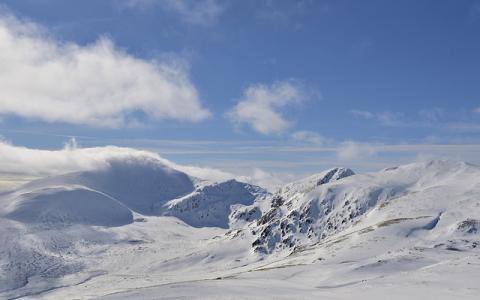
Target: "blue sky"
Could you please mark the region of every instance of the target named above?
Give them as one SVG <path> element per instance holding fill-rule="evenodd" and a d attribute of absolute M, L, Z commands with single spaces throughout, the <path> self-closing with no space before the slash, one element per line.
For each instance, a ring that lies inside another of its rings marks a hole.
<path fill-rule="evenodd" d="M 3 0 L 2 5 L 2 28 L 11 42 L 0 55 L 0 64 L 9 62 L 14 74 L 4 71 L 0 78 L 7 85 L 0 94 L 0 133 L 4 139 L 16 145 L 44 149 L 59 148 L 72 135 L 83 148 L 110 144 L 153 150 L 165 157 L 181 163 L 211 166 L 231 171 L 257 168 L 273 172 L 307 173 L 340 164 L 363 170 L 372 170 L 425 157 L 447 157 L 480 162 L 480 75 L 480 1 L 428 0 L 308 1 L 122 0 L 86 1 L 42 0 Z M 88 62 L 87 55 L 103 61 L 97 70 Z M 44 67 L 38 59 L 50 60 L 52 64 Z M 122 102 L 121 110 L 110 107 Z M 29 51 L 40 54 L 32 58 Z"/>

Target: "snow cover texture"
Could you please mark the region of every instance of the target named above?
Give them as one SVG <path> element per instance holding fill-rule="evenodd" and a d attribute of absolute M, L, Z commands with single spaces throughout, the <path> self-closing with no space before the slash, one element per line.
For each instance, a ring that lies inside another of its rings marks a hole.
<path fill-rule="evenodd" d="M 112 272 L 108 263 L 100 271 L 95 269 L 97 263 L 87 264 L 89 260 L 111 249 L 113 254 L 103 258 L 107 260 L 130 255 L 128 244 L 137 251 L 149 248 L 141 243 L 152 243 L 151 256 L 145 256 L 142 268 L 163 262 L 163 267 L 150 269 L 161 274 L 167 270 L 181 270 L 197 264 L 204 271 L 230 269 L 230 265 L 248 270 L 249 265 L 274 257 L 286 259 L 301 253 L 307 262 L 312 260 L 317 250 L 324 255 L 355 257 L 355 265 L 349 274 L 403 270 L 434 264 L 435 260 L 423 257 L 421 252 L 415 256 L 403 254 L 422 249 L 460 253 L 477 249 L 480 244 L 480 168 L 466 163 L 447 161 L 434 161 L 389 168 L 377 173 L 357 174 L 347 168 L 335 168 L 286 185 L 272 195 L 259 187 L 233 180 L 222 182 L 207 182 L 170 168 L 151 158 L 133 158 L 124 160 L 112 160 L 108 166 L 101 169 L 67 174 L 34 181 L 14 190 L 0 194 L 0 294 L 8 298 L 48 289 L 62 284 L 64 278 L 75 278 L 76 273 L 86 277 Z M 169 225 L 165 230 L 170 236 L 156 236 L 157 229 L 151 222 Z M 207 237 L 196 244 L 190 244 L 186 237 L 193 240 L 199 233 Z M 172 260 L 161 260 L 159 254 L 173 252 Z M 374 252 L 385 259 L 370 261 Z M 178 240 L 181 244 L 167 244 L 170 237 Z M 134 239 L 121 239 L 122 236 L 140 236 Z M 331 248 L 336 243 L 346 245 L 339 248 Z"/>

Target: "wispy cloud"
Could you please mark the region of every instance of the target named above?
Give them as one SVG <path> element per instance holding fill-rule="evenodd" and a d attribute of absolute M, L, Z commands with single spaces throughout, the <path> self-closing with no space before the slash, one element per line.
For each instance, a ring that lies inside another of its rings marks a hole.
<path fill-rule="evenodd" d="M 350 113 L 355 116 L 367 120 L 375 121 L 383 126 L 390 127 L 427 128 L 445 131 L 460 132 L 476 132 L 480 131 L 480 123 L 477 115 L 480 113 L 480 108 L 478 108 L 467 110 L 450 111 L 447 113 L 444 109 L 436 107 L 427 109 L 423 109 L 413 114 L 408 115 L 400 112 L 391 112 L 387 111 L 383 112 L 374 112 L 358 110 L 351 110 Z"/>
<path fill-rule="evenodd" d="M 296 31 L 301 30 L 304 26 L 303 22 L 305 15 L 312 11 L 312 7 L 315 5 L 320 5 L 314 10 L 324 14 L 330 11 L 330 6 L 325 3 L 321 4 L 314 1 L 306 0 L 295 0 L 293 1 L 251 1 L 255 3 L 254 14 L 259 18 L 273 23 L 285 25 Z"/>
<path fill-rule="evenodd" d="M 434 108 L 419 110 L 418 114 L 420 121 L 430 123 L 434 123 L 443 121 L 446 115 L 446 113 L 442 108 L 434 107 Z"/>
<path fill-rule="evenodd" d="M 308 143 L 308 144 L 321 145 L 328 143 L 328 139 L 315 132 L 303 130 L 304 131 L 297 131 L 293 133 L 292 133 L 291 137 L 294 141 Z"/>
<path fill-rule="evenodd" d="M 289 105 L 299 104 L 306 96 L 304 89 L 298 82 L 290 80 L 277 82 L 269 86 L 262 84 L 253 85 L 247 88 L 235 107 L 225 115 L 233 122 L 238 125 L 246 124 L 256 131 L 265 135 L 272 134 L 278 134 L 283 132 L 291 126 L 291 122 L 282 114 L 282 109 Z"/>
<path fill-rule="evenodd" d="M 469 18 L 471 22 L 476 22 L 480 20 L 480 2 L 475 2 L 471 7 L 469 14 Z"/>
<path fill-rule="evenodd" d="M 374 112 L 358 110 L 351 110 L 350 113 L 355 116 L 365 119 L 374 120 L 380 123 L 385 126 L 394 127 L 399 127 L 407 125 L 403 118 L 403 114 L 386 111 L 382 112 Z"/>
<path fill-rule="evenodd" d="M 346 141 L 338 145 L 336 153 L 338 158 L 342 161 L 348 161 L 364 159 L 376 154 L 377 150 L 375 146 L 371 144 L 367 143 L 362 143 L 351 141 Z"/>
<path fill-rule="evenodd" d="M 238 177 L 238 180 L 257 185 L 268 189 L 269 191 L 274 192 L 284 184 L 292 181 L 299 178 L 294 174 L 290 173 L 286 173 L 268 172 L 262 169 L 258 168 L 254 168 L 249 174 L 251 175 Z"/>
<path fill-rule="evenodd" d="M 107 146 L 80 148 L 73 142 L 66 143 L 63 148 L 56 150 L 32 149 L 13 145 L 7 142 L 0 142 L 0 188 L 7 184 L 25 181 L 44 176 L 61 174 L 69 172 L 101 168 L 107 166 L 111 159 L 147 158 L 157 160 L 163 164 L 197 177 L 215 181 L 219 181 L 233 178 L 273 189 L 286 182 L 336 166 L 348 166 L 360 171 L 376 170 L 397 164 L 411 162 L 420 157 L 457 159 L 480 164 L 480 144 L 395 144 L 367 143 L 353 141 L 347 141 L 328 147 L 316 146 L 274 145 L 268 146 L 263 143 L 254 143 L 248 147 L 243 147 L 235 141 L 222 146 L 223 155 L 219 155 L 212 147 L 219 144 L 212 141 L 207 141 L 199 146 L 198 153 L 177 156 L 179 158 L 184 157 L 181 163 L 173 162 L 170 155 L 168 160 L 156 153 L 159 149 L 143 150 L 123 147 Z M 186 140 L 183 147 L 190 149 L 196 142 Z M 202 165 L 198 165 L 198 157 L 202 157 Z M 248 155 L 258 152 L 262 157 Z M 204 155 L 211 150 L 214 156 Z M 210 145 L 207 149 L 203 149 L 206 144 Z M 239 153 L 238 148 L 243 149 Z"/>
<path fill-rule="evenodd" d="M 214 24 L 222 14 L 225 8 L 223 2 L 215 0 L 163 0 L 159 1 L 155 0 L 126 0 L 120 2 L 124 7 L 146 9 L 156 6 L 161 8 L 166 11 L 176 14 L 183 22 L 195 25 L 201 25 L 206 26 Z"/>
<path fill-rule="evenodd" d="M 366 119 L 374 119 L 376 115 L 373 113 L 369 111 L 356 110 L 354 109 L 355 110 L 350 110 L 350 112 L 352 115 Z"/>
<path fill-rule="evenodd" d="M 451 131 L 463 133 L 469 133 L 467 132 L 473 133 L 480 132 L 480 123 L 466 122 L 452 122 L 445 124 L 445 128 L 446 128 Z"/>
<path fill-rule="evenodd" d="M 101 38 L 96 42 L 86 46 L 70 43 L 59 42 L 49 35 L 47 30 L 34 23 L 20 20 L 12 16 L 2 14 L 0 20 L 0 115 L 11 115 L 50 122 L 60 122 L 105 127 L 119 127 L 140 123 L 144 118 L 157 120 L 168 119 L 183 121 L 201 121 L 210 115 L 209 111 L 204 108 L 200 102 L 197 90 L 191 81 L 185 69 L 179 66 L 136 58 L 115 47 L 112 41 L 106 38 Z"/>

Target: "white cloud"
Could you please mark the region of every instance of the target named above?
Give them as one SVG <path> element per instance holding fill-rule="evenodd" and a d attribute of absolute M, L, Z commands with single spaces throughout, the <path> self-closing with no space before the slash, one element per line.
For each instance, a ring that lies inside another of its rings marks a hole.
<path fill-rule="evenodd" d="M 195 25 L 202 25 L 207 26 L 215 23 L 222 13 L 223 13 L 224 9 L 223 5 L 217 0 L 164 0 L 160 1 L 152 0 L 128 0 L 123 2 L 124 6 L 131 8 L 140 8 L 142 9 L 157 5 L 167 11 L 173 12 L 179 16 L 182 21 Z"/>
<path fill-rule="evenodd" d="M 12 182 L 21 182 L 40 177 L 56 175 L 72 172 L 98 169 L 108 166 L 109 162 L 114 159 L 128 159 L 134 157 L 140 157 L 154 159 L 170 167 L 186 173 L 192 176 L 213 181 L 219 181 L 236 178 L 236 175 L 216 169 L 196 166 L 180 165 L 163 158 L 157 154 L 153 152 L 141 150 L 111 146 L 84 148 L 79 148 L 74 139 L 66 143 L 64 148 L 57 150 L 49 150 L 33 149 L 16 146 L 4 141 L 0 141 L 0 186 L 5 185 L 1 182 L 7 178 L 12 179 Z"/>
<path fill-rule="evenodd" d="M 410 116 L 400 112 L 392 112 L 388 111 L 380 112 L 374 112 L 358 110 L 351 110 L 350 114 L 363 119 L 375 121 L 384 126 L 391 127 L 412 127 L 449 128 L 447 114 L 450 118 L 455 117 L 455 113 L 452 112 L 448 114 L 444 109 L 437 107 L 433 107 L 431 108 L 419 110 L 415 115 L 410 115 Z M 457 118 L 462 116 L 457 113 Z"/>
<path fill-rule="evenodd" d="M 430 124 L 441 122 L 444 117 L 445 117 L 446 113 L 442 108 L 441 108 L 433 107 L 435 108 L 424 109 L 419 111 L 418 114 L 420 120 L 426 123 L 432 123 Z"/>
<path fill-rule="evenodd" d="M 403 119 L 403 115 L 400 113 L 385 112 L 381 112 L 376 115 L 377 118 L 380 123 L 385 126 L 396 127 L 400 127 L 405 126 L 407 125 L 405 121 Z"/>
<path fill-rule="evenodd" d="M 165 165 L 195 177 L 211 181 L 223 181 L 233 179 L 261 186 L 273 192 L 283 184 L 298 179 L 298 175 L 288 173 L 268 172 L 259 168 L 246 168 L 229 172 L 218 168 L 192 165 L 179 164 L 166 159 L 154 152 L 123 147 L 110 146 L 83 148 L 78 147 L 77 143 L 73 137 L 65 145 L 62 149 L 50 150 L 34 149 L 13 145 L 8 142 L 0 140 L 0 190 L 10 188 L 34 179 L 79 171 L 93 170 L 107 167 L 112 160 L 126 160 L 134 158 L 146 158 L 156 160 Z"/>
<path fill-rule="evenodd" d="M 273 192 L 282 184 L 299 178 L 299 174 L 306 174 L 307 169 L 311 172 L 319 172 L 335 165 L 346 165 L 360 171 L 381 169 L 393 165 L 410 162 L 417 157 L 444 158 L 452 158 L 477 163 L 480 151 L 480 145 L 467 144 L 459 145 L 409 144 L 395 145 L 375 144 L 347 141 L 328 149 L 311 148 L 301 152 L 292 160 L 249 160 L 245 161 L 232 159 L 222 162 L 208 162 L 209 167 L 193 165 L 178 164 L 163 158 L 155 152 L 113 146 L 80 148 L 72 141 L 67 142 L 64 148 L 56 150 L 49 150 L 31 149 L 14 145 L 0 141 L 0 190 L 14 186 L 36 178 L 78 171 L 96 169 L 105 167 L 113 159 L 150 158 L 193 176 L 213 181 L 219 181 L 234 179 L 262 186 Z M 263 153 L 272 153 L 262 148 Z M 271 172 L 272 169 L 284 171 Z M 318 151 L 319 155 L 311 156 Z M 336 157 L 331 156 L 336 153 Z"/>
<path fill-rule="evenodd" d="M 353 115 L 367 119 L 372 119 L 376 116 L 372 112 L 359 110 L 352 110 L 349 112 Z"/>
<path fill-rule="evenodd" d="M 257 168 L 248 170 L 243 174 L 235 174 L 218 169 L 199 166 L 178 164 L 164 158 L 154 152 L 114 146 L 83 148 L 78 147 L 74 138 L 66 143 L 64 148 L 57 150 L 50 150 L 32 149 L 13 145 L 5 141 L 0 141 L 0 189 L 8 188 L 38 178 L 57 175 L 72 172 L 100 169 L 108 166 L 111 160 L 125 160 L 133 158 L 147 158 L 156 160 L 163 164 L 192 176 L 211 181 L 221 181 L 235 179 L 268 188 L 272 190 L 294 177 L 290 175 L 269 173 Z"/>
<path fill-rule="evenodd" d="M 201 105 L 197 90 L 190 80 L 184 68 L 170 64 L 145 60 L 136 58 L 117 48 L 109 39 L 103 38 L 92 44 L 84 46 L 56 41 L 42 28 L 34 23 L 22 21 L 10 16 L 2 15 L 0 21 L 0 115 L 13 115 L 50 122 L 60 122 L 105 127 L 119 127 L 137 123 L 146 117 L 155 120 L 170 119 L 182 121 L 200 121 L 209 116 L 209 112 Z"/>
<path fill-rule="evenodd" d="M 295 131 L 291 136 L 293 140 L 300 142 L 304 142 L 316 145 L 322 145 L 326 143 L 327 139 L 324 137 L 315 132 L 309 131 Z"/>
<path fill-rule="evenodd" d="M 164 163 L 174 169 L 178 170 L 195 177 L 207 180 L 214 181 L 218 181 L 216 182 L 232 179 L 238 179 L 237 175 L 218 169 L 206 167 L 191 165 L 183 165 L 172 162 L 165 159 L 161 159 Z"/>
<path fill-rule="evenodd" d="M 355 116 L 365 119 L 370 120 L 374 120 L 380 123 L 381 125 L 391 127 L 401 127 L 410 125 L 404 119 L 404 114 L 385 111 L 385 112 L 374 113 L 369 111 L 355 110 L 351 110 L 350 113 Z"/>
<path fill-rule="evenodd" d="M 373 145 L 366 143 L 360 143 L 352 141 L 346 141 L 342 143 L 337 147 L 337 157 L 342 161 L 349 161 L 362 159 L 367 158 L 377 153 L 377 149 Z"/>
<path fill-rule="evenodd" d="M 263 187 L 270 191 L 270 192 L 274 192 L 283 185 L 294 180 L 299 179 L 296 175 L 285 173 L 276 173 L 268 172 L 259 168 L 254 168 L 249 176 L 242 176 L 238 177 L 238 180 Z"/>
<path fill-rule="evenodd" d="M 250 86 L 246 89 L 242 97 L 234 108 L 227 113 L 227 117 L 233 122 L 238 125 L 247 124 L 254 130 L 265 135 L 270 134 L 278 134 L 284 131 L 291 126 L 291 122 L 286 119 L 282 114 L 280 110 L 284 108 L 288 105 L 300 103 L 304 98 L 305 94 L 302 88 L 297 82 L 291 81 L 280 81 L 269 86 L 262 84 L 258 84 Z"/>
<path fill-rule="evenodd" d="M 105 167 L 110 159 L 120 158 L 125 158 L 131 156 L 144 156 L 155 157 L 155 154 L 145 151 L 109 146 L 105 147 L 85 148 L 77 148 L 75 142 L 68 142 L 63 149 L 57 150 L 48 150 L 32 149 L 13 145 L 3 141 L 0 144 L 0 169 L 2 174 L 37 177 L 61 174 L 76 171 L 87 170 Z"/>
<path fill-rule="evenodd" d="M 462 133 L 475 133 L 480 132 L 480 123 L 468 122 L 448 122 L 450 123 L 445 123 L 444 126 L 445 128 L 451 131 Z"/>

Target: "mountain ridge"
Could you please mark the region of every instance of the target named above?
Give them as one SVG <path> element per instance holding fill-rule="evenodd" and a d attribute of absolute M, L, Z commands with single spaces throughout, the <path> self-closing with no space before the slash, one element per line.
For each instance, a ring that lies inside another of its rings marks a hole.
<path fill-rule="evenodd" d="M 260 187 L 232 180 L 212 182 L 199 179 L 149 160 L 114 162 L 112 169 L 72 173 L 31 182 L 16 190 L 0 195 L 0 298 L 14 298 L 41 293 L 46 299 L 65 298 L 99 297 L 112 293 L 116 296 L 134 297 L 126 289 L 137 289 L 137 296 L 155 299 L 155 295 L 171 295 L 170 285 L 180 283 L 203 292 L 213 277 L 222 296 L 231 297 L 231 288 L 241 289 L 247 298 L 255 298 L 259 282 L 277 298 L 296 298 L 299 288 L 309 295 L 325 297 L 324 289 L 335 289 L 335 294 L 356 291 L 363 281 L 383 290 L 382 281 L 390 284 L 405 274 L 424 283 L 433 274 L 439 278 L 450 276 L 459 265 L 466 274 L 479 274 L 475 267 L 480 261 L 480 179 L 480 168 L 472 164 L 440 160 L 403 165 L 369 173 L 357 174 L 346 168 L 333 168 L 284 185 L 276 193 L 269 193 Z M 466 276 L 455 285 L 477 291 Z M 281 289 L 283 284 L 290 285 L 291 289 Z M 131 205 L 138 200 L 142 205 Z"/>

